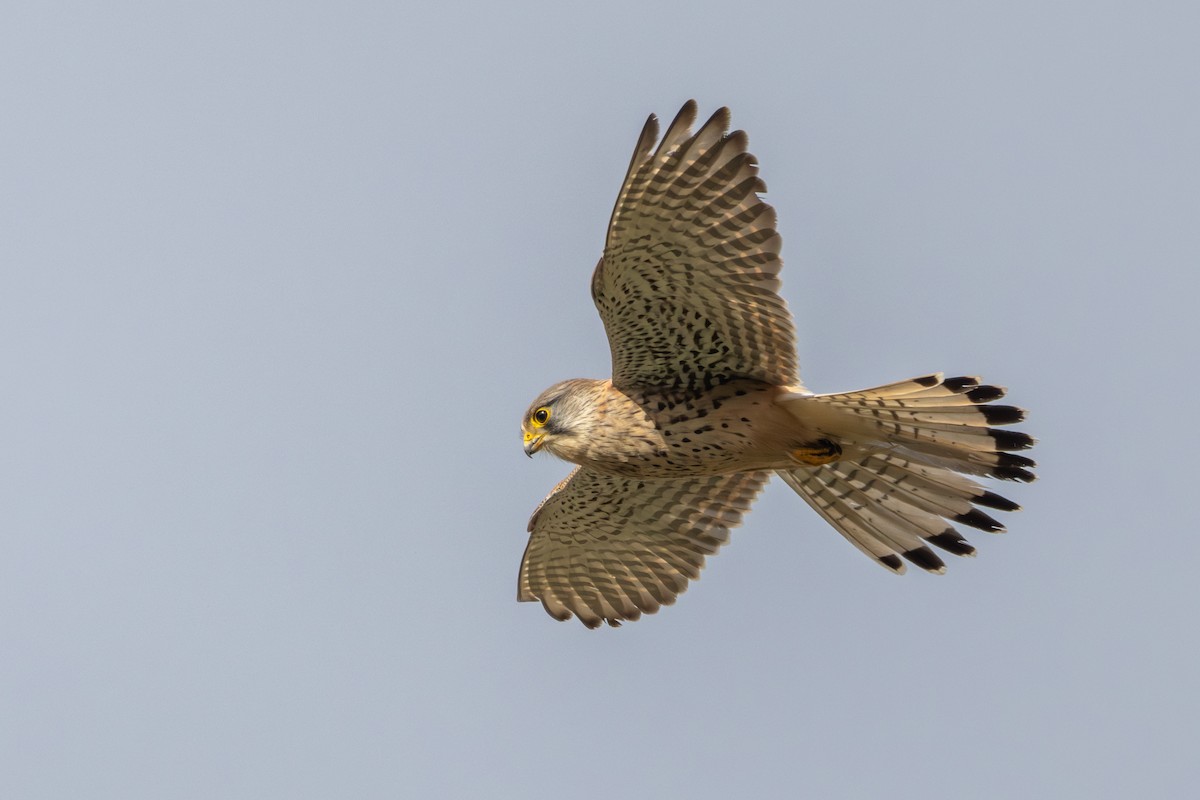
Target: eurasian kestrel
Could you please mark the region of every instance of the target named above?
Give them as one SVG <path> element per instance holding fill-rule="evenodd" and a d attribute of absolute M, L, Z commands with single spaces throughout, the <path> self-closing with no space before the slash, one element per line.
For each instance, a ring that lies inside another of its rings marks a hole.
<path fill-rule="evenodd" d="M 893 573 L 905 572 L 902 558 L 930 572 L 944 572 L 944 563 L 928 544 L 959 556 L 975 553 L 949 521 L 993 532 L 1004 528 L 976 506 L 1013 512 L 1020 506 L 988 490 L 967 475 L 1031 482 L 1033 460 L 1010 453 L 1033 446 L 1031 436 L 990 426 L 1014 424 L 1025 416 L 1017 407 L 992 404 L 1006 392 L 969 377 L 944 379 L 940 373 L 855 392 L 814 395 L 799 383 L 793 322 L 779 294 L 780 242 L 774 210 L 758 197 L 765 189 L 743 131 L 728 132 L 730 113 L 723 107 L 693 134 L 697 104 L 686 103 L 659 142 L 657 118 L 651 114 L 641 133 L 610 221 L 604 252 L 592 278 L 592 294 L 610 341 L 614 373 L 610 380 L 574 379 L 551 386 L 532 403 L 522 422 L 526 453 L 546 450 L 579 466 L 538 506 L 529 523 L 530 539 L 520 568 L 518 600 L 540 600 L 548 613 L 561 621 L 576 615 L 588 628 L 634 619 L 672 603 L 738 524 L 774 471 L 850 542 Z"/>

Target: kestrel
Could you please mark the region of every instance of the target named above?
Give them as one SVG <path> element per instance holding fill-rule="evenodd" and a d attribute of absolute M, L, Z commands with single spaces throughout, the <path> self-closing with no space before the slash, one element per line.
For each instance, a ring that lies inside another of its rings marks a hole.
<path fill-rule="evenodd" d="M 602 257 L 592 276 L 592 294 L 609 338 L 614 372 L 609 380 L 573 379 L 551 386 L 531 404 L 522 422 L 526 454 L 545 450 L 579 466 L 540 503 L 529 523 L 530 537 L 520 569 L 517 600 L 538 601 L 559 621 L 575 616 L 589 628 L 635 619 L 672 603 L 729 536 L 774 472 L 853 545 L 893 573 L 905 572 L 905 560 L 933 573 L 944 572 L 943 560 L 929 545 L 962 557 L 976 551 L 949 522 L 997 533 L 1003 526 L 976 506 L 1012 512 L 1020 507 L 967 476 L 1032 482 L 1034 461 L 1012 452 L 1032 447 L 1031 436 L 998 428 L 1024 419 L 1021 408 L 994 404 L 1006 391 L 971 377 L 945 378 L 939 373 L 854 392 L 818 395 L 807 391 L 799 381 L 793 321 L 779 294 L 780 244 L 775 213 L 758 195 L 766 191 L 743 131 L 728 132 L 730 112 L 722 107 L 693 134 L 697 105 L 689 100 L 658 142 L 658 120 L 651 114 L 642 131 L 612 214 Z"/>

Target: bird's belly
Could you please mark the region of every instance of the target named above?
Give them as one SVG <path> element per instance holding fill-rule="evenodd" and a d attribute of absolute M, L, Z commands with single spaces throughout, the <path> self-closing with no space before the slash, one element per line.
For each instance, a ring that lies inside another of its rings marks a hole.
<path fill-rule="evenodd" d="M 795 447 L 795 418 L 773 401 L 782 390 L 751 382 L 738 382 L 717 387 L 704 396 L 649 394 L 630 397 L 613 391 L 605 426 L 593 435 L 584 460 L 579 462 L 599 471 L 627 477 L 664 478 L 692 475 L 713 475 L 789 467 L 789 447 Z"/>
<path fill-rule="evenodd" d="M 759 468 L 735 458 L 710 458 L 706 459 L 661 457 L 663 458 L 643 458 L 620 460 L 590 460 L 587 466 L 601 472 L 627 477 L 654 478 L 667 478 L 694 475 L 706 475 L 736 473 Z"/>
<path fill-rule="evenodd" d="M 701 430 L 660 437 L 657 447 L 636 453 L 592 453 L 587 465 L 599 471 L 627 477 L 666 478 L 693 475 L 727 474 L 787 466 L 786 452 L 772 453 L 761 448 L 750 432 L 742 429 L 730 429 L 709 431 Z"/>

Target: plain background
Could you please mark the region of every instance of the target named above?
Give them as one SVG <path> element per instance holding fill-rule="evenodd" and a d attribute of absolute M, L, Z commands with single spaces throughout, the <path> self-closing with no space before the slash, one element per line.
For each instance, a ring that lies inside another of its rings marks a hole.
<path fill-rule="evenodd" d="M 994 798 L 1183 797 L 1195 790 L 1199 700 L 1196 620 L 1197 266 L 1200 261 L 1200 14 L 1193 3 L 338 3 L 15 3 L 0 30 L 0 795 L 9 798 L 647 797 Z M 529 400 L 559 378 L 608 375 L 608 347 L 587 291 L 614 196 L 647 113 L 669 118 L 691 96 L 706 114 L 727 103 L 759 158 L 785 241 L 784 294 L 797 317 L 803 377 L 814 391 L 849 390 L 942 369 L 1009 385 L 1039 443 L 1040 482 L 1000 488 L 1025 506 L 1004 536 L 971 533 L 981 556 L 951 563 L 948 575 L 892 577 L 865 559 L 777 482 L 678 605 L 619 630 L 588 631 L 513 600 L 528 514 L 569 466 L 522 455 L 518 423 Z"/>

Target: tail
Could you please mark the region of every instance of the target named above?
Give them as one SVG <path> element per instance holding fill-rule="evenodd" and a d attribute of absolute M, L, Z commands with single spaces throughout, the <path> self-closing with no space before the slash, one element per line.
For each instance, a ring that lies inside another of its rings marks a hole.
<path fill-rule="evenodd" d="M 891 571 L 903 574 L 905 567 L 901 557 L 926 570 L 942 573 L 946 565 L 928 544 L 957 555 L 973 555 L 975 550 L 950 522 L 992 532 L 1002 532 L 1005 527 L 975 506 L 1006 511 L 1020 510 L 1018 505 L 988 490 L 966 475 L 979 475 L 1024 482 L 1034 481 L 1034 460 L 1009 452 L 1030 448 L 1035 440 L 1027 434 L 993 428 L 1023 420 L 1024 410 L 1011 406 L 991 404 L 1005 395 L 1004 388 L 980 384 L 976 377 L 945 378 L 936 374 L 871 389 L 830 395 L 793 394 L 781 401 L 807 429 L 817 431 L 842 448 L 842 458 L 822 466 L 778 470 L 781 477 L 850 542 Z"/>

